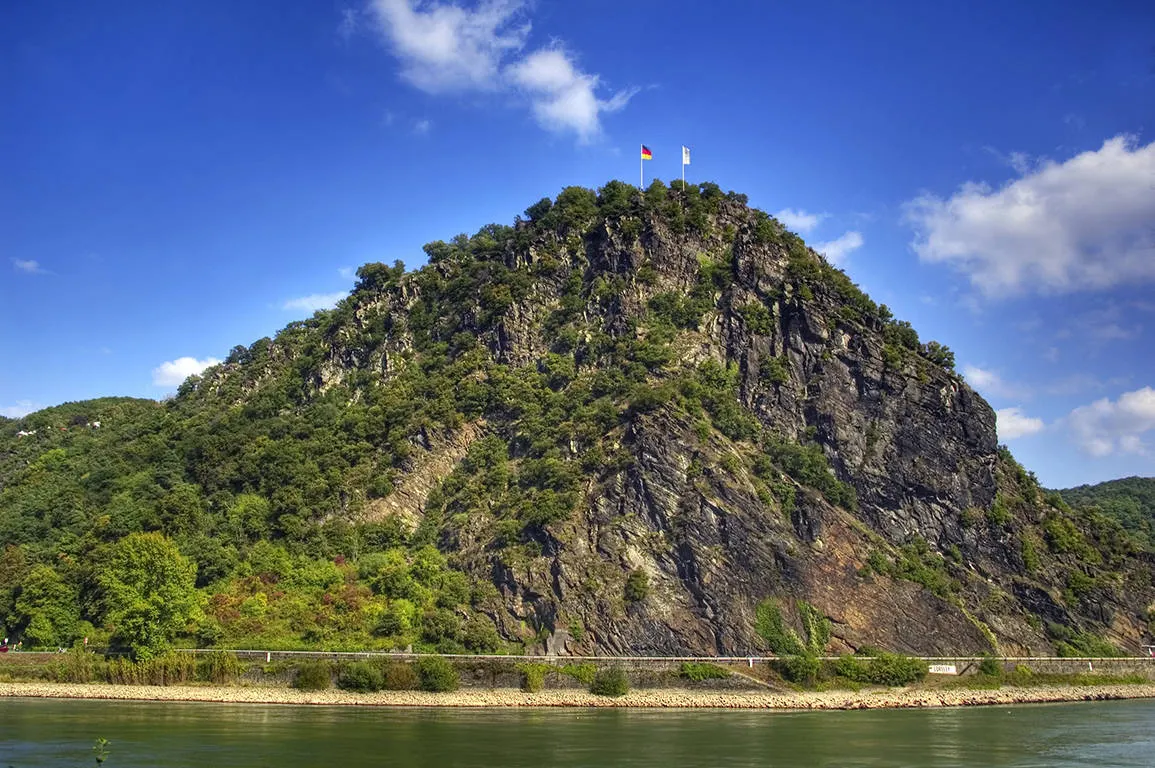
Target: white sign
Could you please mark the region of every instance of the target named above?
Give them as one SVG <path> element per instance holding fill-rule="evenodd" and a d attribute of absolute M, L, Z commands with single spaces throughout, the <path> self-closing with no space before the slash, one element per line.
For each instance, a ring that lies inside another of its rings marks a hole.
<path fill-rule="evenodd" d="M 951 675 L 957 675 L 958 673 L 955 665 L 929 665 L 928 670 L 930 674 Z"/>

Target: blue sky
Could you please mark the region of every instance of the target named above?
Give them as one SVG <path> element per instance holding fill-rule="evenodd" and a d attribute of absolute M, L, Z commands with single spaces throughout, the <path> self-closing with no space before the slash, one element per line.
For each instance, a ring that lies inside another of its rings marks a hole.
<path fill-rule="evenodd" d="M 999 409 L 1000 435 L 1047 486 L 1064 486 L 1155 470 L 1155 17 L 1149 2 L 893 3 L 520 2 L 446 4 L 413 0 L 82 4 L 45 0 L 6 6 L 0 39 L 0 412 L 11 417 L 44 405 L 105 395 L 164 396 L 188 373 L 333 301 L 352 286 L 352 270 L 366 261 L 422 263 L 421 244 L 511 219 L 535 200 L 568 186 L 637 179 L 639 142 L 654 149 L 646 177 L 678 178 L 680 144 L 693 148 L 687 179 L 715 181 L 786 221 L 922 334 L 952 346 L 965 377 Z"/>

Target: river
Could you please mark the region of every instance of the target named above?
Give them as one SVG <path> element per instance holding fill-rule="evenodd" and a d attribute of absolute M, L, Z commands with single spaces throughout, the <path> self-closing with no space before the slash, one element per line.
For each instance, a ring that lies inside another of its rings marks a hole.
<path fill-rule="evenodd" d="M 95 765 L 92 746 L 97 737 L 110 740 L 106 768 L 176 766 L 377 767 L 488 766 L 550 768 L 577 766 L 737 766 L 831 768 L 915 766 L 1149 766 L 1155 763 L 1155 700 L 923 710 L 883 710 L 816 712 L 716 710 L 490 710 L 414 709 L 0 699 L 0 767 Z"/>

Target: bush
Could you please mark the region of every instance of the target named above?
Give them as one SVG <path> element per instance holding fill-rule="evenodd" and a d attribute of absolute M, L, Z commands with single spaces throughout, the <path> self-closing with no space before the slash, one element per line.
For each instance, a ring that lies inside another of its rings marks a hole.
<path fill-rule="evenodd" d="M 710 663 L 684 662 L 680 665 L 679 672 L 679 677 L 696 682 L 712 679 L 725 679 L 731 676 L 730 671 L 722 667 Z"/>
<path fill-rule="evenodd" d="M 337 684 L 340 689 L 361 692 L 375 692 L 381 690 L 384 686 L 384 675 L 379 668 L 368 662 L 353 662 L 343 667 L 338 673 Z"/>
<path fill-rule="evenodd" d="M 979 664 L 979 672 L 984 675 L 992 677 L 996 677 L 1001 676 L 1003 669 L 998 660 L 991 656 L 984 656 Z"/>
<path fill-rule="evenodd" d="M 526 663 L 516 666 L 521 673 L 521 690 L 526 692 L 535 693 L 541 691 L 544 687 L 544 682 L 545 676 L 550 667 L 545 664 Z"/>
<path fill-rule="evenodd" d="M 416 690 L 420 688 L 420 679 L 410 663 L 388 663 L 384 668 L 382 688 L 389 691 L 406 690 Z"/>
<path fill-rule="evenodd" d="M 59 682 L 72 683 L 89 683 L 99 678 L 106 676 L 105 663 L 94 654 L 88 652 L 81 648 L 73 648 L 58 662 L 54 666 L 51 673 L 53 679 Z"/>
<path fill-rule="evenodd" d="M 194 680 L 196 675 L 196 658 L 190 654 L 170 652 L 163 655 L 135 662 L 127 658 L 114 659 L 108 663 L 108 681 L 114 684 L 143 685 L 169 685 L 188 682 Z"/>
<path fill-rule="evenodd" d="M 892 687 L 905 685 L 923 680 L 929 672 L 926 662 L 899 654 L 880 653 L 868 663 L 866 673 L 868 678 L 865 682 Z"/>
<path fill-rule="evenodd" d="M 630 572 L 625 584 L 624 593 L 625 599 L 629 602 L 639 602 L 643 600 L 648 596 L 650 587 L 649 576 L 643 569 L 637 569 Z"/>
<path fill-rule="evenodd" d="M 834 663 L 833 668 L 834 674 L 845 679 L 856 682 L 866 682 L 867 678 L 867 668 L 865 663 L 855 656 L 842 656 Z"/>
<path fill-rule="evenodd" d="M 785 657 L 774 662 L 775 669 L 788 681 L 803 685 L 814 685 L 817 681 L 821 666 L 817 657 L 809 654 L 802 654 Z"/>
<path fill-rule="evenodd" d="M 588 686 L 592 685 L 597 673 L 596 665 L 587 662 L 578 664 L 565 664 L 559 670 L 562 674 L 572 678 Z"/>
<path fill-rule="evenodd" d="M 446 659 L 439 657 L 423 657 L 415 663 L 415 670 L 419 680 L 419 686 L 422 691 L 439 692 L 455 691 L 459 686 L 459 676 L 455 667 Z"/>
<path fill-rule="evenodd" d="M 330 665 L 324 661 L 310 661 L 302 664 L 298 669 L 293 678 L 292 685 L 296 689 L 306 691 L 317 691 L 326 690 L 332 685 L 331 670 Z"/>
<path fill-rule="evenodd" d="M 243 672 L 243 667 L 235 653 L 224 651 L 217 651 L 208 654 L 199 662 L 197 673 L 199 679 L 221 685 L 230 683 L 236 680 Z"/>
<path fill-rule="evenodd" d="M 629 690 L 629 682 L 626 673 L 618 666 L 597 670 L 589 689 L 591 693 L 596 695 L 616 697 L 626 695 Z"/>

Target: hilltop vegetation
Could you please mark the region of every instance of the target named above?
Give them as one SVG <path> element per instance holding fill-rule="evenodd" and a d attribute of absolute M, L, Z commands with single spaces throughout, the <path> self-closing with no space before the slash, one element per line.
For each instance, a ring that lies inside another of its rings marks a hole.
<path fill-rule="evenodd" d="M 1059 491 L 1065 501 L 1074 508 L 1093 508 L 1118 521 L 1148 552 L 1155 552 L 1155 478 L 1129 477 L 1091 485 L 1084 485 Z"/>
<path fill-rule="evenodd" d="M 644 191 L 614 181 L 597 191 L 571 187 L 530 207 L 516 223 L 425 245 L 428 265 L 407 274 L 402 265 L 365 264 L 352 294 L 336 307 L 230 353 L 224 363 L 188 380 L 168 403 L 113 398 L 66 404 L 0 426 L 0 622 L 28 645 L 67 645 L 84 636 L 147 656 L 172 643 L 227 647 L 494 651 L 544 647 L 546 643 L 602 652 L 760 648 L 753 607 L 769 596 L 781 597 L 787 622 L 812 589 L 839 584 L 811 602 L 829 617 L 841 610 L 828 594 L 860 594 L 880 613 L 835 621 L 833 641 L 849 647 L 868 642 L 908 650 L 1012 644 L 1025 648 L 1098 637 L 1116 613 L 1134 644 L 1150 588 L 1150 568 L 1136 567 L 1130 540 L 1101 516 L 1078 515 L 1050 503 L 1029 474 L 994 446 L 993 413 L 954 373 L 950 349 L 921 339 L 773 219 L 711 183 L 674 190 L 657 181 Z M 896 630 L 880 617 L 897 612 L 906 617 Z"/>

